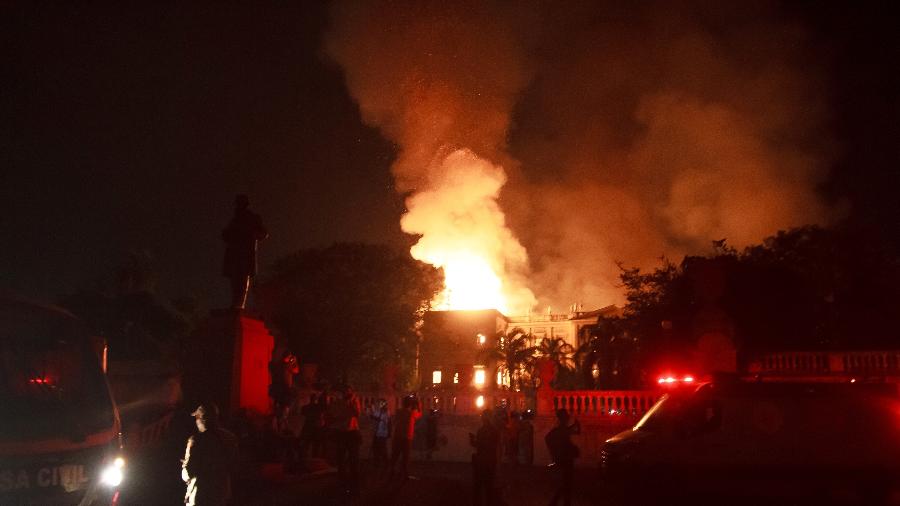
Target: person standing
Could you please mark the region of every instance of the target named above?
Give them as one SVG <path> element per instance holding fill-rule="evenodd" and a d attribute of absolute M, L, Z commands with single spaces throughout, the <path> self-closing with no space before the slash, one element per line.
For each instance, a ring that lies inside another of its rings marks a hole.
<path fill-rule="evenodd" d="M 416 420 L 422 416 L 419 407 L 418 399 L 413 396 L 408 396 L 403 398 L 401 409 L 397 410 L 394 419 L 394 428 L 389 479 L 393 479 L 396 465 L 399 459 L 401 463 L 402 476 L 404 480 L 409 478 L 408 467 L 413 438 L 414 438 Z"/>
<path fill-rule="evenodd" d="M 499 457 L 501 436 L 500 430 L 495 427 L 491 410 L 485 409 L 481 414 L 482 424 L 476 434 L 469 433 L 470 443 L 476 450 L 472 457 L 473 483 L 473 505 L 478 506 L 482 504 L 491 505 L 500 504 L 495 484 Z"/>
<path fill-rule="evenodd" d="M 518 463 L 519 443 L 520 419 L 519 413 L 516 411 L 512 411 L 506 422 L 506 426 L 504 429 L 504 447 L 507 461 L 511 463 Z"/>
<path fill-rule="evenodd" d="M 225 506 L 231 495 L 231 474 L 237 455 L 237 439 L 235 435 L 219 426 L 218 408 L 212 402 L 199 405 L 193 413 L 198 432 L 188 439 L 182 464 L 181 476 L 187 487 L 184 503 L 189 506 Z"/>
<path fill-rule="evenodd" d="M 579 449 L 572 441 L 571 436 L 580 434 L 581 429 L 580 424 L 577 420 L 569 426 L 569 412 L 565 409 L 558 409 L 556 413 L 557 425 L 546 434 L 545 440 L 553 461 L 551 465 L 558 474 L 556 491 L 549 504 L 555 506 L 561 498 L 564 506 L 571 506 L 571 500 L 574 476 L 574 461 L 579 455 Z"/>
<path fill-rule="evenodd" d="M 522 413 L 522 420 L 520 424 L 518 446 L 519 455 L 518 459 L 519 463 L 529 466 L 533 464 L 533 441 L 534 429 L 531 421 L 532 415 L 530 410 Z"/>
<path fill-rule="evenodd" d="M 433 452 L 437 450 L 438 442 L 438 427 L 439 415 L 437 409 L 431 409 L 425 420 L 425 439 L 426 459 L 430 461 L 432 458 Z"/>
<path fill-rule="evenodd" d="M 274 428 L 277 434 L 284 435 L 287 428 L 287 423 L 290 412 L 290 406 L 296 402 L 297 391 L 294 387 L 294 378 L 299 372 L 299 364 L 296 356 L 288 350 L 285 349 L 280 360 L 275 366 L 275 375 L 273 373 L 271 389 L 275 407 L 275 416 L 273 420 Z"/>
<path fill-rule="evenodd" d="M 303 425 L 300 432 L 299 441 L 299 459 L 302 462 L 309 458 L 320 456 L 320 450 L 322 434 L 325 427 L 325 422 L 324 418 L 325 406 L 324 401 L 316 396 L 316 394 L 311 394 L 309 398 L 309 403 L 305 405 L 300 409 L 300 413 L 303 419 Z"/>
<path fill-rule="evenodd" d="M 360 402 L 350 386 L 343 388 L 341 399 L 333 401 L 328 407 L 328 414 L 329 426 L 334 433 L 337 450 L 337 459 L 339 479 L 346 492 L 354 496 L 359 495 L 359 450 L 361 443 L 361 437 L 359 427 L 359 417 L 361 410 Z"/>
<path fill-rule="evenodd" d="M 373 434 L 373 462 L 376 468 L 386 468 L 388 464 L 387 441 L 391 433 L 391 417 L 387 407 L 387 401 L 380 398 L 378 406 L 370 416 L 375 422 L 375 426 Z"/>

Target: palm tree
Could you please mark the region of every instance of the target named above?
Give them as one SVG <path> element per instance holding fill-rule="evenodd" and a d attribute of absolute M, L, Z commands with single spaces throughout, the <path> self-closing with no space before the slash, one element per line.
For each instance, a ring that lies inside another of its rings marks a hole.
<path fill-rule="evenodd" d="M 573 371 L 575 367 L 575 362 L 574 357 L 575 351 L 574 347 L 566 342 L 563 338 L 557 337 L 542 338 L 539 343 L 534 349 L 535 357 L 539 360 L 544 360 L 549 362 L 557 370 Z"/>
<path fill-rule="evenodd" d="M 530 346 L 529 337 L 522 329 L 517 327 L 510 330 L 505 334 L 499 333 L 493 347 L 485 349 L 479 354 L 479 358 L 486 363 L 497 363 L 502 374 L 509 378 L 511 387 L 518 388 L 520 379 L 530 371 L 535 350 Z"/>
<path fill-rule="evenodd" d="M 583 382 L 587 388 L 596 388 L 596 381 L 593 375 L 593 368 L 600 365 L 601 358 L 606 350 L 602 338 L 595 335 L 579 347 L 575 353 L 575 359 L 580 370 Z"/>

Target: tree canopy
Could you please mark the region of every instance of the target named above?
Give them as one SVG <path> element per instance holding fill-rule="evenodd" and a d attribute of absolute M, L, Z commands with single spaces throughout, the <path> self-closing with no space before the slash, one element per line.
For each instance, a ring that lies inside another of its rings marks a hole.
<path fill-rule="evenodd" d="M 271 320 L 303 363 L 317 363 L 320 377 L 335 382 L 348 381 L 362 389 L 382 381 L 385 367 L 398 368 L 400 382 L 409 381 L 414 366 L 418 327 L 433 298 L 443 287 L 443 276 L 440 270 L 411 258 L 408 253 L 379 245 L 339 243 L 323 249 L 305 249 L 278 260 L 258 285 L 260 307 L 265 317 Z"/>
<path fill-rule="evenodd" d="M 144 251 L 132 251 L 114 273 L 114 279 L 98 280 L 93 287 L 79 289 L 76 293 L 64 296 L 59 304 L 84 320 L 94 333 L 108 340 L 111 360 L 149 360 L 175 363 L 180 360 L 185 342 L 201 317 L 195 300 L 187 299 L 170 301 L 159 294 L 155 287 L 156 271 L 151 255 Z"/>
<path fill-rule="evenodd" d="M 652 357 L 675 352 L 696 340 L 698 318 L 711 304 L 728 316 L 738 350 L 744 353 L 784 350 L 808 350 L 896 348 L 898 344 L 893 312 L 900 297 L 900 263 L 897 256 L 854 230 L 807 227 L 782 232 L 740 252 L 727 246 L 724 240 L 714 242 L 712 254 L 704 256 L 688 256 L 678 265 L 664 259 L 660 267 L 648 272 L 637 269 L 623 269 L 621 279 L 626 290 L 627 301 L 622 318 L 609 320 L 595 330 L 597 337 L 625 336 L 634 341 L 642 356 L 641 363 L 652 363 Z"/>

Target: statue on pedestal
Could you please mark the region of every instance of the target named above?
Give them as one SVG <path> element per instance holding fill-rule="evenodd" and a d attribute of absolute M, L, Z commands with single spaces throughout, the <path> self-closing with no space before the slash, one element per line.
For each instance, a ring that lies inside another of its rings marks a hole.
<path fill-rule="evenodd" d="M 255 276 L 257 271 L 257 242 L 268 237 L 268 233 L 262 223 L 261 217 L 249 209 L 249 199 L 246 194 L 236 195 L 234 216 L 222 233 L 222 238 L 226 245 L 223 268 L 223 275 L 231 281 L 231 309 L 244 309 L 250 285 L 251 278 Z"/>

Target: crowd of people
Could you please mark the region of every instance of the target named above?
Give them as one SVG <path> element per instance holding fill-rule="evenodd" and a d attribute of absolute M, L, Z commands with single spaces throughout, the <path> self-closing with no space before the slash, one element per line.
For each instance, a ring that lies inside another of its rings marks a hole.
<path fill-rule="evenodd" d="M 423 417 L 419 401 L 413 394 L 403 398 L 393 413 L 384 398 L 365 410 L 352 388 L 344 386 L 336 397 L 323 392 L 309 396 L 307 403 L 298 410 L 302 422 L 287 446 L 287 463 L 301 466 L 312 459 L 326 459 L 326 445 L 331 449 L 330 455 L 337 467 L 339 483 L 348 496 L 360 495 L 360 449 L 362 445 L 360 418 L 371 420 L 372 434 L 371 455 L 373 467 L 386 482 L 409 479 L 409 463 L 418 426 L 425 443 L 424 459 L 430 459 L 437 448 L 439 431 L 437 410 L 429 410 L 422 424 L 418 423 Z M 533 427 L 530 414 L 487 409 L 480 414 L 481 426 L 468 436 L 471 447 L 473 504 L 503 504 L 496 477 L 501 462 L 529 465 L 533 463 Z M 214 404 L 204 403 L 194 411 L 198 432 L 189 439 L 182 464 L 182 477 L 187 485 L 185 503 L 191 505 L 226 504 L 230 488 L 229 477 L 236 459 L 238 438 L 219 424 L 218 411 Z M 577 420 L 571 424 L 568 412 L 562 408 L 556 412 L 557 424 L 545 435 L 545 442 L 553 461 L 551 465 L 556 485 L 550 504 L 571 504 L 575 460 L 580 453 L 570 438 L 580 433 L 581 427 Z"/>
<path fill-rule="evenodd" d="M 410 479 L 409 464 L 415 441 L 420 441 L 421 458 L 431 460 L 442 442 L 439 425 L 440 413 L 433 408 L 425 414 L 416 395 L 403 397 L 394 410 L 385 398 L 365 406 L 350 386 L 344 386 L 335 394 L 325 389 L 307 396 L 305 405 L 291 381 L 296 371 L 296 359 L 286 352 L 273 379 L 272 395 L 275 407 L 271 431 L 282 441 L 286 472 L 307 472 L 313 462 L 331 460 L 336 467 L 340 486 L 350 496 L 360 495 L 360 450 L 362 446 L 361 421 L 368 421 L 371 428 L 371 461 L 379 479 L 386 483 Z M 534 437 L 533 414 L 530 410 L 523 413 L 499 408 L 484 410 L 480 416 L 480 427 L 468 436 L 471 448 L 473 504 L 504 504 L 496 481 L 499 464 L 532 465 L 534 460 Z M 219 424 L 218 410 L 213 403 L 203 403 L 193 413 L 198 431 L 188 441 L 182 465 L 182 477 L 187 485 L 185 503 L 197 506 L 227 504 L 230 487 L 229 477 L 237 457 L 238 438 Z M 556 486 L 550 505 L 571 504 L 574 463 L 580 453 L 570 437 L 581 432 L 577 421 L 571 424 L 567 410 L 557 410 L 557 425 L 546 434 L 545 442 L 553 461 L 551 465 Z"/>

